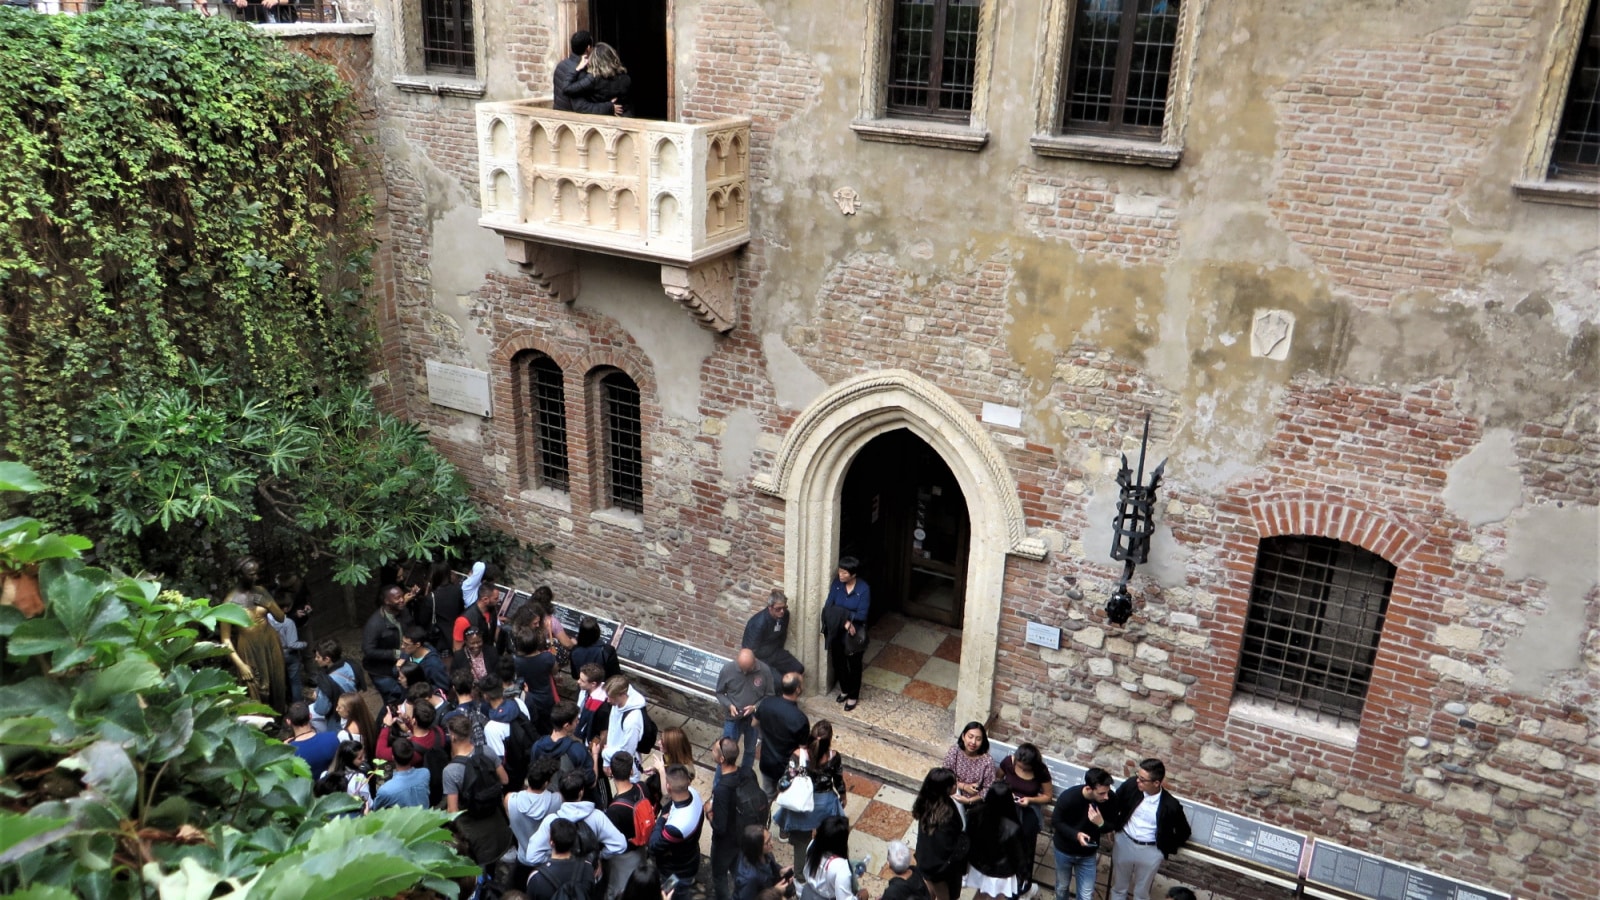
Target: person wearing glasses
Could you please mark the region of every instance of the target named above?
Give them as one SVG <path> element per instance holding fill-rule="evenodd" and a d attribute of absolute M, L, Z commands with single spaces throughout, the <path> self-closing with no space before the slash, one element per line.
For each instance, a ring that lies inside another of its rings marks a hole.
<path fill-rule="evenodd" d="M 1116 833 L 1112 854 L 1112 873 L 1111 900 L 1128 900 L 1130 889 L 1135 900 L 1149 900 L 1152 883 L 1163 860 L 1178 851 L 1189 838 L 1191 830 L 1181 803 L 1164 787 L 1165 767 L 1159 759 L 1149 758 L 1140 762 L 1135 776 L 1124 781 L 1115 792 L 1115 802 L 1104 830 Z"/>
<path fill-rule="evenodd" d="M 741 647 L 752 651 L 756 658 L 770 667 L 779 677 L 791 673 L 805 673 L 805 666 L 784 648 L 791 623 L 788 613 L 788 603 L 785 593 L 780 589 L 773 589 L 769 594 L 767 605 L 748 620 L 741 642 Z"/>

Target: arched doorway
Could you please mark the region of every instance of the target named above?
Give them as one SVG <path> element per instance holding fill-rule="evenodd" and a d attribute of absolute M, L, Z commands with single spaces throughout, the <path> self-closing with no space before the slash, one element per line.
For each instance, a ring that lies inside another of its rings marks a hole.
<path fill-rule="evenodd" d="M 902 429 L 927 445 L 947 466 L 967 503 L 969 534 L 961 623 L 960 684 L 952 712 L 956 721 L 987 718 L 991 702 L 997 637 L 1007 554 L 1042 560 L 1047 548 L 1042 539 L 1028 535 L 1015 483 L 1004 458 L 982 425 L 962 405 L 927 380 L 907 371 L 892 370 L 853 377 L 826 390 L 796 419 L 775 456 L 771 470 L 753 479 L 754 488 L 784 501 L 785 589 L 789 596 L 797 646 L 791 647 L 810 670 L 821 671 L 824 655 L 817 624 L 841 543 L 841 505 L 851 464 L 879 436 Z M 810 690 L 823 688 L 812 678 Z"/>
<path fill-rule="evenodd" d="M 929 444 L 904 427 L 873 437 L 851 463 L 844 480 L 839 509 L 840 533 L 839 556 L 853 555 L 862 561 L 862 575 L 873 589 L 873 624 L 889 613 L 959 629 L 963 619 L 971 525 L 966 500 L 952 470 Z"/>

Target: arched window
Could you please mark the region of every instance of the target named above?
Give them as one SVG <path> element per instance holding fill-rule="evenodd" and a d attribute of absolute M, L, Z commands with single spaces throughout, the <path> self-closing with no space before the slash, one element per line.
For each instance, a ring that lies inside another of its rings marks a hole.
<path fill-rule="evenodd" d="M 1322 537 L 1282 536 L 1265 539 L 1260 543 L 1235 691 L 1267 704 L 1338 722 L 1359 722 L 1370 681 L 1396 568 L 1381 557 L 1352 544 Z"/>
<path fill-rule="evenodd" d="M 642 428 L 639 390 L 635 382 L 624 373 L 613 370 L 601 377 L 599 387 L 604 434 L 605 476 L 605 493 L 612 507 L 639 513 L 643 510 Z"/>
<path fill-rule="evenodd" d="M 542 353 L 532 352 L 517 356 L 523 402 L 524 422 L 522 445 L 525 449 L 524 476 L 528 486 L 568 491 L 570 478 L 567 439 L 567 417 L 562 369 L 550 357 Z"/>

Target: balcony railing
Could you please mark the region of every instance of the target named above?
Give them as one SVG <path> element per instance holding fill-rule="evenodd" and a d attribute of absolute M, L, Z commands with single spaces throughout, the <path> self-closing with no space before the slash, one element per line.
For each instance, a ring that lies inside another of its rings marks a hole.
<path fill-rule="evenodd" d="M 551 254 L 551 248 L 588 251 L 660 263 L 666 292 L 688 305 L 706 323 L 722 331 L 732 327 L 731 309 L 704 309 L 723 289 L 708 282 L 725 278 L 731 298 L 732 254 L 750 240 L 749 118 L 732 118 L 694 125 L 660 121 L 591 115 L 553 110 L 547 97 L 521 101 L 480 103 L 477 108 L 482 224 L 506 237 L 509 255 L 561 285 L 561 274 L 577 272 L 575 263 Z M 577 289 L 573 282 L 564 284 L 569 294 Z"/>

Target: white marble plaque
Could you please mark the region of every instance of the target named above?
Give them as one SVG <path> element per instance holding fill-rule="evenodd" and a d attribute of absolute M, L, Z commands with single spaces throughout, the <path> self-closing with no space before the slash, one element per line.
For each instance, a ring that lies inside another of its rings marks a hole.
<path fill-rule="evenodd" d="M 1022 420 L 1022 410 L 1017 407 L 985 402 L 982 404 L 981 419 L 986 423 L 1015 429 L 1020 428 Z"/>
<path fill-rule="evenodd" d="M 1059 649 L 1061 630 L 1055 627 L 1048 626 L 1038 623 L 1030 622 L 1026 624 L 1025 637 L 1026 643 L 1041 646 L 1050 649 Z"/>
<path fill-rule="evenodd" d="M 479 370 L 429 360 L 426 364 L 429 399 L 431 403 L 490 418 L 492 413 L 489 373 Z"/>

